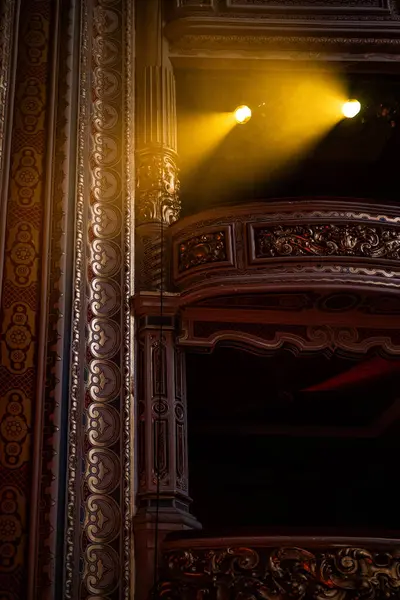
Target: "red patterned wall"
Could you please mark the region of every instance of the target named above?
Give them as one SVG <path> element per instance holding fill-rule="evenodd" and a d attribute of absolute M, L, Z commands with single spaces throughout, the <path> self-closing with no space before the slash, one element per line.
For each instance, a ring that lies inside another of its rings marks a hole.
<path fill-rule="evenodd" d="M 52 0 L 23 0 L 21 6 L 10 171 L 10 180 L 7 207 L 7 226 L 2 287 L 0 358 L 0 599 L 6 600 L 27 598 L 27 541 L 31 487 L 33 423 L 36 403 L 38 323 L 41 288 L 40 264 L 41 260 L 44 186 L 46 177 L 46 130 L 49 96 L 49 55 L 52 12 Z"/>

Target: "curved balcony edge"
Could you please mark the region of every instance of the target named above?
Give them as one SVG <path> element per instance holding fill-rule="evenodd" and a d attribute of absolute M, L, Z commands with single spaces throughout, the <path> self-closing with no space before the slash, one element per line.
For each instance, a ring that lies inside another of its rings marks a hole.
<path fill-rule="evenodd" d="M 307 289 L 359 289 L 365 291 L 391 293 L 400 290 L 400 211 L 398 207 L 348 199 L 328 200 L 294 200 L 290 198 L 275 201 L 214 209 L 181 219 L 168 230 L 172 255 L 172 283 L 180 295 L 180 305 L 190 304 L 209 297 L 244 291 L 261 292 Z"/>

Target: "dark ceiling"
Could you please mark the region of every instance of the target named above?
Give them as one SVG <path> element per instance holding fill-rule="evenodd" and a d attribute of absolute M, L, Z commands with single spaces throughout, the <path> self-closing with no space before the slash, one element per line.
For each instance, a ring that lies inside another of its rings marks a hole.
<path fill-rule="evenodd" d="M 274 197 L 335 196 L 373 199 L 378 202 L 397 201 L 399 184 L 398 173 L 400 162 L 400 122 L 397 126 L 397 105 L 400 98 L 400 84 L 390 76 L 348 76 L 345 84 L 349 97 L 356 97 L 362 102 L 363 110 L 354 120 L 343 120 L 330 130 L 317 144 L 305 151 L 295 152 L 286 160 L 278 165 L 272 164 L 270 160 L 262 164 L 263 157 L 274 155 L 277 136 L 286 116 L 279 97 L 290 92 L 290 77 L 286 74 L 283 84 L 278 74 L 231 72 L 177 71 L 179 153 L 182 166 L 181 178 L 182 190 L 181 194 L 184 214 L 226 204 L 268 199 Z M 266 101 L 266 108 L 257 111 L 247 125 L 235 128 L 205 158 L 201 137 L 206 135 L 207 117 L 216 112 L 229 112 L 242 102 L 254 107 Z M 200 116 L 203 129 L 200 136 L 196 136 L 196 125 Z M 188 124 L 192 119 L 194 125 L 188 136 Z M 293 78 L 293 86 L 301 76 L 297 73 Z M 192 156 L 190 166 L 185 159 Z"/>

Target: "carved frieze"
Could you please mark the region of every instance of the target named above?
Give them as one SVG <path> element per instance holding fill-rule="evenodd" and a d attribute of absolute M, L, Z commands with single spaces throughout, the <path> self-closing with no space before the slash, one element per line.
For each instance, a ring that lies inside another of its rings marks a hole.
<path fill-rule="evenodd" d="M 244 545 L 229 547 L 176 548 L 168 550 L 165 555 L 166 570 L 165 579 L 159 587 L 159 595 L 166 600 L 176 600 L 183 597 L 189 600 L 205 597 L 229 598 L 235 600 L 273 598 L 277 600 L 313 598 L 317 600 L 354 600 L 359 599 L 378 600 L 398 598 L 400 593 L 400 552 L 396 547 L 372 550 L 362 547 L 338 547 L 311 549 L 299 547 L 253 547 Z"/>
<path fill-rule="evenodd" d="M 360 224 L 334 224 L 324 223 L 316 224 L 284 225 L 253 228 L 254 236 L 254 247 L 255 259 L 291 256 L 333 256 L 360 257 L 400 260 L 400 230 L 396 228 L 385 228 Z"/>

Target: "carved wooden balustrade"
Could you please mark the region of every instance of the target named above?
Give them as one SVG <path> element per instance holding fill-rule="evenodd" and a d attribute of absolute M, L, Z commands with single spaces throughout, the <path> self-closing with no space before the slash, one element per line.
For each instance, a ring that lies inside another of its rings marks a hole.
<path fill-rule="evenodd" d="M 245 537 L 239 538 L 218 538 L 169 541 L 164 544 L 164 573 L 158 588 L 158 595 L 165 600 L 200 600 L 204 598 L 211 600 L 305 600 L 309 599 L 324 600 L 386 600 L 400 597 L 400 540 L 357 538 L 333 538 Z"/>

